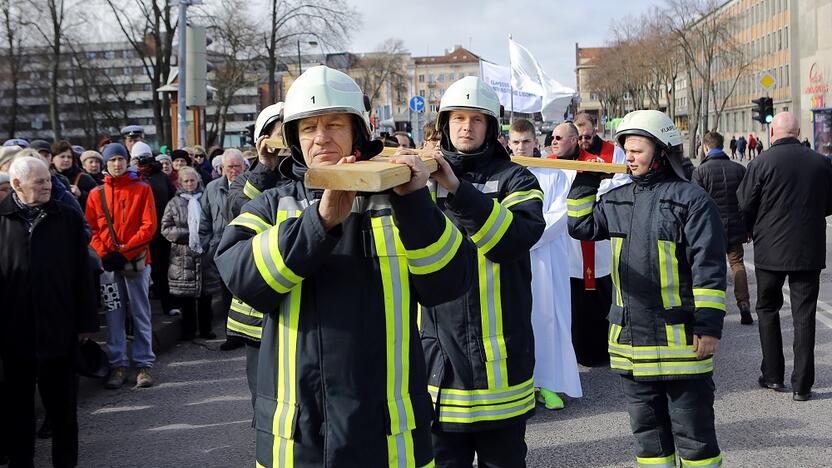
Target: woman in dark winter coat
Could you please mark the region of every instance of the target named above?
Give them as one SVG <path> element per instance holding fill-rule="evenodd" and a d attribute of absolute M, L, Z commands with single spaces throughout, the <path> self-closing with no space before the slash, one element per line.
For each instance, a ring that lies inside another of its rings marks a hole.
<path fill-rule="evenodd" d="M 200 199 L 203 194 L 201 179 L 197 171 L 190 167 L 183 167 L 178 171 L 180 188 L 175 197 L 168 202 L 163 215 L 161 225 L 162 235 L 171 242 L 171 249 L 168 276 L 170 293 L 181 300 L 180 308 L 183 318 L 183 340 L 190 340 L 194 338 L 197 330 L 197 318 L 200 338 L 212 339 L 217 336 L 212 332 L 211 292 L 204 289 L 204 269 L 207 264 L 200 242 L 198 230 L 201 217 Z"/>
<path fill-rule="evenodd" d="M 69 182 L 69 191 L 75 197 L 82 209 L 85 209 L 87 197 L 90 191 L 94 188 L 98 186 L 97 182 L 88 174 L 83 171 L 75 162 L 71 144 L 67 140 L 62 140 L 52 145 L 52 163 L 57 173 L 65 177 Z"/>

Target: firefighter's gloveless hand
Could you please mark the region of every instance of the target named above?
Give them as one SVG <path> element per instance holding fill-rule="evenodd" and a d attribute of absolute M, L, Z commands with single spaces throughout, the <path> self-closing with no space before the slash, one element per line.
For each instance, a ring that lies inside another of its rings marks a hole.
<path fill-rule="evenodd" d="M 390 163 L 405 164 L 409 166 L 411 170 L 411 177 L 410 181 L 393 188 L 393 190 L 397 195 L 402 196 L 406 195 L 414 191 L 424 188 L 430 175 L 429 171 L 421 160 L 420 156 L 412 154 L 404 154 L 404 150 L 400 150 L 390 159 Z"/>
<path fill-rule="evenodd" d="M 438 170 L 431 175 L 437 182 L 442 187 L 452 194 L 455 194 L 460 184 L 459 180 L 447 161 L 445 159 L 441 152 L 437 150 L 434 156 L 438 164 Z"/>
<path fill-rule="evenodd" d="M 352 191 L 324 190 L 320 203 L 318 205 L 318 211 L 322 219 L 325 229 L 328 231 L 344 222 L 349 217 L 357 192 Z M 355 162 L 355 156 L 348 156 L 341 159 L 337 164 L 351 164 Z"/>
<path fill-rule="evenodd" d="M 270 136 L 264 135 L 258 138 L 255 145 L 257 151 L 259 163 L 260 163 L 273 170 L 277 165 L 279 161 L 279 150 L 273 149 L 264 144 L 262 142 Z"/>
<path fill-rule="evenodd" d="M 715 337 L 709 336 L 694 335 L 693 340 L 693 346 L 698 358 L 703 359 L 716 353 L 719 347 L 720 339 Z"/>

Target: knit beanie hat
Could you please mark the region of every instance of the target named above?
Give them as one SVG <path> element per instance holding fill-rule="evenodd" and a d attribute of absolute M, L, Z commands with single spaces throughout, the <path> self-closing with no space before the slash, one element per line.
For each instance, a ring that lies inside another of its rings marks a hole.
<path fill-rule="evenodd" d="M 113 156 L 119 156 L 123 157 L 127 161 L 129 161 L 130 157 L 127 150 L 125 146 L 119 143 L 111 143 L 106 146 L 103 151 L 102 158 L 105 165 Z"/>

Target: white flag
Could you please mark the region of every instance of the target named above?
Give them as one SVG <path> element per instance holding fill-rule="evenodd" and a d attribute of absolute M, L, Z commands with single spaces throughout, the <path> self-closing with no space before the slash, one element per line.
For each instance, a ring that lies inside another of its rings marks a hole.
<path fill-rule="evenodd" d="M 576 94 L 574 90 L 563 85 L 548 76 L 537 61 L 527 49 L 509 38 L 509 47 L 511 66 L 511 84 L 514 89 L 542 96 L 541 107 L 537 110 L 542 113 L 544 120 L 555 121 L 563 119 L 564 114 L 573 97 Z"/>
<path fill-rule="evenodd" d="M 511 98 L 512 91 L 510 81 L 510 71 L 509 67 L 502 66 L 481 60 L 481 79 L 494 89 L 498 97 L 506 112 L 510 112 L 513 104 L 513 111 L 523 113 L 533 113 L 540 112 L 542 100 L 542 95 L 535 94 L 517 89 L 512 90 L 514 94 L 513 103 Z"/>

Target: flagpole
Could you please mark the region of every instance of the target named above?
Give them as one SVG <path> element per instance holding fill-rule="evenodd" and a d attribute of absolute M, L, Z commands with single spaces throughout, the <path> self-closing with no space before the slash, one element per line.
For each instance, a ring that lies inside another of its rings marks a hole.
<path fill-rule="evenodd" d="M 510 94 L 510 104 L 511 108 L 510 115 L 510 125 L 514 124 L 513 123 L 514 114 L 513 95 L 512 74 L 511 76 L 512 69 L 511 54 L 510 52 L 509 59 L 509 66 L 510 72 L 509 76 Z M 509 33 L 508 37 L 511 42 L 512 39 L 512 35 Z"/>

